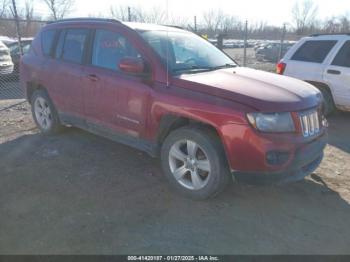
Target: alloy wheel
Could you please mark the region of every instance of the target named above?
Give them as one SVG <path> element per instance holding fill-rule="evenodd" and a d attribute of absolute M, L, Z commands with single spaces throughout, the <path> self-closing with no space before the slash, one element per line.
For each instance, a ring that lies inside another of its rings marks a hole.
<path fill-rule="evenodd" d="M 35 116 L 38 123 L 42 129 L 47 130 L 52 126 L 53 120 L 52 113 L 50 107 L 48 103 L 45 99 L 41 97 L 37 97 L 36 101 L 35 99 L 34 108 Z"/>
<path fill-rule="evenodd" d="M 209 159 L 206 152 L 195 142 L 190 140 L 181 140 L 173 144 L 169 152 L 169 163 L 170 169 L 173 175 L 177 182 L 186 188 L 192 190 L 199 190 L 206 186 L 207 183 L 211 174 L 211 167 Z"/>

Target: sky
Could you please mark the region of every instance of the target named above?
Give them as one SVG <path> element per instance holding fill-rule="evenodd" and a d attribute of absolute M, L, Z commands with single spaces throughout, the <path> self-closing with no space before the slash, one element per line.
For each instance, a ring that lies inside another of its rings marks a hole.
<path fill-rule="evenodd" d="M 183 16 L 192 20 L 193 16 L 197 16 L 200 24 L 201 14 L 207 10 L 219 8 L 228 14 L 234 15 L 243 20 L 247 20 L 252 22 L 264 21 L 272 25 L 280 25 L 291 22 L 291 9 L 297 0 L 207 0 L 96 0 L 75 0 L 74 11 L 69 15 L 73 17 L 85 17 L 91 15 L 108 14 L 110 6 L 116 6 L 121 5 L 134 7 L 135 6 L 147 9 L 154 7 L 162 7 L 165 9 L 167 5 L 169 14 L 176 17 Z M 329 17 L 347 14 L 350 16 L 350 4 L 349 0 L 314 0 L 314 3 L 318 5 L 318 18 L 323 19 Z M 47 16 L 48 11 L 44 4 L 40 3 L 35 5 L 35 12 L 42 16 Z M 17 0 L 19 7 L 24 6 L 24 0 Z M 39 3 L 40 0 L 33 0 Z"/>

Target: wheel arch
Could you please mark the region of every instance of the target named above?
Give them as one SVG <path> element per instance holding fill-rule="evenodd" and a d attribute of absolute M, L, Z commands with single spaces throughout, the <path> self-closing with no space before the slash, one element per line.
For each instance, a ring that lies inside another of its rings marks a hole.
<path fill-rule="evenodd" d="M 170 133 L 175 130 L 182 127 L 187 126 L 201 126 L 206 128 L 216 133 L 220 139 L 219 134 L 217 130 L 213 125 L 185 116 L 181 116 L 172 114 L 167 114 L 163 116 L 162 117 L 159 124 L 159 128 L 157 134 L 157 143 L 161 144 Z"/>
<path fill-rule="evenodd" d="M 331 88 L 326 83 L 317 81 L 307 80 L 303 80 L 306 82 L 314 86 L 319 89 L 324 89 L 328 91 L 331 95 L 334 102 L 333 94 Z"/>
<path fill-rule="evenodd" d="M 37 84 L 39 83 L 29 81 L 29 82 L 26 83 L 26 98 L 29 103 L 30 103 L 32 96 L 36 90 L 45 90 L 47 92 L 46 88 L 40 84 Z"/>
<path fill-rule="evenodd" d="M 161 118 L 157 135 L 156 140 L 157 145 L 158 149 L 157 151 L 159 154 L 162 143 L 165 139 L 171 132 L 176 130 L 182 127 L 189 126 L 194 126 L 202 128 L 208 131 L 211 135 L 216 137 L 219 141 L 225 154 L 227 164 L 229 163 L 227 149 L 220 131 L 215 125 L 185 116 L 183 116 L 172 114 L 166 114 Z"/>

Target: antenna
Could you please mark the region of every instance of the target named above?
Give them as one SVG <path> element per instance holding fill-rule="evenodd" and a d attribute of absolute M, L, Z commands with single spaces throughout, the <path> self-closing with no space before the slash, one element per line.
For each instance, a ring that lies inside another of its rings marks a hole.
<path fill-rule="evenodd" d="M 166 43 L 166 72 L 166 86 L 169 87 L 169 40 L 168 27 L 166 27 L 167 40 Z M 166 0 L 166 11 L 167 19 L 167 23 L 169 23 L 169 11 L 168 0 Z"/>

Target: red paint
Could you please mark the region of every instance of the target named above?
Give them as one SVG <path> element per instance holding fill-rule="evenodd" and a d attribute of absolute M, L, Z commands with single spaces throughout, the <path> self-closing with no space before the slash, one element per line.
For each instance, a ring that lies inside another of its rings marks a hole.
<path fill-rule="evenodd" d="M 324 127 L 317 138 L 303 138 L 296 112 L 321 106 L 318 90 L 301 81 L 291 78 L 246 68 L 238 68 L 223 69 L 210 72 L 167 77 L 166 69 L 154 52 L 134 30 L 120 23 L 70 22 L 63 22 L 46 26 L 43 30 L 70 27 L 96 29 L 100 28 L 118 32 L 126 36 L 138 50 L 151 70 L 151 74 L 148 79 L 87 65 L 77 65 L 44 57 L 41 51 L 41 42 L 39 37 L 35 38 L 31 51 L 21 60 L 21 84 L 25 91 L 29 81 L 46 88 L 58 111 L 72 114 L 123 133 L 149 141 L 156 142 L 161 120 L 165 115 L 179 116 L 207 124 L 216 129 L 224 146 L 229 164 L 232 170 L 247 171 L 280 171 L 288 167 L 294 156 L 296 150 L 317 139 L 326 132 Z M 246 118 L 246 112 L 269 112 L 292 111 L 296 129 L 296 133 L 274 134 L 261 133 L 252 128 Z M 271 150 L 290 151 L 290 159 L 283 166 L 269 166 L 265 160 L 265 153 Z M 124 59 L 120 65 L 124 71 L 139 73 L 143 71 L 144 66 L 134 59 Z M 92 79 L 91 74 L 97 77 Z"/>

